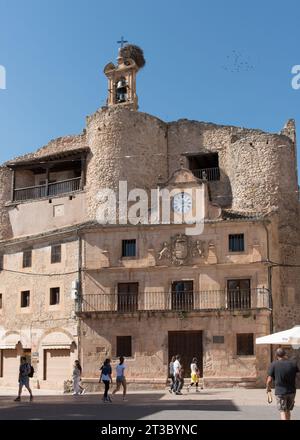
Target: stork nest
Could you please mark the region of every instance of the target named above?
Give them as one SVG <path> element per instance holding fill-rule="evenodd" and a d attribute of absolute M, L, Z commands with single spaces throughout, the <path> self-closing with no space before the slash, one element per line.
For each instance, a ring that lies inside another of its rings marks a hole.
<path fill-rule="evenodd" d="M 136 65 L 140 68 L 144 67 L 144 66 L 146 62 L 144 56 L 143 50 L 139 47 L 135 45 L 130 44 L 126 44 L 123 48 L 120 49 L 120 53 L 124 60 L 129 59 L 131 59 L 135 61 Z"/>

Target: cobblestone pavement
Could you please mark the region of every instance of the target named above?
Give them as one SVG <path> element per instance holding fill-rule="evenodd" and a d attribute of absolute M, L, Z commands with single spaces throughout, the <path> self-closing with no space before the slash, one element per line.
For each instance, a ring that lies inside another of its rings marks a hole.
<path fill-rule="evenodd" d="M 128 393 L 127 401 L 123 401 L 121 394 L 115 395 L 112 403 L 102 403 L 100 395 L 94 393 L 77 396 L 59 394 L 55 391 L 39 390 L 34 390 L 35 398 L 30 403 L 28 393 L 24 391 L 22 402 L 13 402 L 16 390 L 0 388 L 0 420 L 14 420 L 18 419 L 27 420 L 227 420 L 279 420 L 279 413 L 276 407 L 275 397 L 272 404 L 267 403 L 265 390 L 254 390 L 237 388 L 231 389 L 211 389 L 203 390 L 198 393 L 185 391 L 182 396 L 171 395 L 167 390 L 157 391 L 133 391 Z M 291 417 L 300 421 L 300 393 L 298 392 L 295 408 Z"/>

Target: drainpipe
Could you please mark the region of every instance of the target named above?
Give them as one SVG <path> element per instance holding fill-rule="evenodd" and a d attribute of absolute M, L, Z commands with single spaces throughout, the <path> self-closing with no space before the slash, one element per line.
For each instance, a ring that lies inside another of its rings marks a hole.
<path fill-rule="evenodd" d="M 77 228 L 78 244 L 78 282 L 77 293 L 76 306 L 75 311 L 80 312 L 82 308 L 82 238 L 79 233 L 79 231 Z M 78 338 L 78 358 L 81 365 L 82 365 L 81 346 L 81 318 L 79 315 L 78 320 L 77 330 Z"/>
<path fill-rule="evenodd" d="M 267 245 L 267 250 L 268 276 L 268 280 L 269 300 L 269 304 L 271 312 L 270 315 L 270 334 L 274 333 L 273 332 L 273 305 L 272 284 L 272 265 L 270 261 L 270 248 L 269 231 L 267 227 L 265 222 L 263 222 L 263 225 L 265 229 L 266 233 Z M 270 360 L 273 361 L 273 353 L 272 348 L 271 346 Z"/>

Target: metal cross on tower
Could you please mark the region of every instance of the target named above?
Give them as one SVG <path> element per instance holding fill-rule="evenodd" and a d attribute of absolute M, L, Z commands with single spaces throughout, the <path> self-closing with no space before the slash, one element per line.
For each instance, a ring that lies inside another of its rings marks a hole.
<path fill-rule="evenodd" d="M 125 38 L 122 36 L 120 41 L 117 41 L 118 44 L 122 44 L 121 45 L 120 47 L 123 48 L 124 44 L 127 43 L 128 43 L 128 41 L 123 39 Z"/>

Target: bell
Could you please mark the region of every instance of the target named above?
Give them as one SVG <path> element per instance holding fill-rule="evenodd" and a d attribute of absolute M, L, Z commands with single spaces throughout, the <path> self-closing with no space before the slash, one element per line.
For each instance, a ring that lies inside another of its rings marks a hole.
<path fill-rule="evenodd" d="M 125 102 L 126 100 L 126 96 L 128 96 L 124 93 L 119 93 L 118 96 L 118 102 Z"/>
<path fill-rule="evenodd" d="M 117 89 L 127 88 L 126 87 L 126 80 L 124 79 L 122 79 L 118 81 L 117 85 Z"/>

